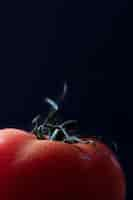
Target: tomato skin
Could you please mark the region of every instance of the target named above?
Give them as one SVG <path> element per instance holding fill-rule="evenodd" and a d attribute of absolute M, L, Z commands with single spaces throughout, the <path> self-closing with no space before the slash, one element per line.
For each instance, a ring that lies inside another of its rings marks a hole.
<path fill-rule="evenodd" d="M 0 132 L 0 200 L 20 200 L 24 199 L 31 200 L 51 200 L 55 199 L 62 200 L 74 199 L 79 200 L 88 199 L 95 200 L 125 200 L 125 177 L 120 165 L 112 151 L 105 145 L 96 140 L 95 145 L 91 144 L 83 144 L 79 143 L 71 144 L 64 143 L 60 141 L 38 140 L 35 135 L 27 133 L 28 132 L 16 129 L 2 129 Z"/>

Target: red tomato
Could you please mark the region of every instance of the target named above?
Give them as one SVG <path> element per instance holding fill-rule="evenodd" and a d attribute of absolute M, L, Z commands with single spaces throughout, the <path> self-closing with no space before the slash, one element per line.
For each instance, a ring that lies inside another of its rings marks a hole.
<path fill-rule="evenodd" d="M 60 200 L 67 200 L 71 199 L 80 200 L 125 200 L 125 178 L 123 172 L 117 159 L 111 150 L 105 145 L 96 140 L 87 144 L 81 144 L 80 142 L 71 144 L 60 141 L 51 141 L 45 138 L 41 140 L 37 139 L 35 135 L 16 129 L 2 129 L 0 132 L 0 200 L 51 200 L 55 199 Z"/>

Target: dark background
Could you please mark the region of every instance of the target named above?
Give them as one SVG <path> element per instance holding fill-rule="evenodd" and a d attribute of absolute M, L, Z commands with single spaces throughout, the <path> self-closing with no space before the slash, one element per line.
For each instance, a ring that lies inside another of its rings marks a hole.
<path fill-rule="evenodd" d="M 65 101 L 63 104 L 63 114 L 65 119 L 78 119 L 82 134 L 98 135 L 102 135 L 110 141 L 115 140 L 118 145 L 118 153 L 126 174 L 128 185 L 128 192 L 127 199 L 132 199 L 130 195 L 132 171 L 132 156 L 133 108 L 133 98 L 132 96 L 133 80 L 131 52 L 131 19 L 129 16 L 128 4 L 127 0 L 113 0 L 73 1 L 54 1 L 50 0 L 38 5 L 34 3 L 28 5 L 23 3 L 2 5 L 1 26 L 1 35 L 0 76 L 0 127 L 14 127 L 28 129 L 31 127 L 31 120 L 38 113 L 47 111 L 47 105 L 42 102 L 46 96 L 53 98 L 59 95 L 62 90 L 65 79 L 68 84 L 68 93 Z"/>

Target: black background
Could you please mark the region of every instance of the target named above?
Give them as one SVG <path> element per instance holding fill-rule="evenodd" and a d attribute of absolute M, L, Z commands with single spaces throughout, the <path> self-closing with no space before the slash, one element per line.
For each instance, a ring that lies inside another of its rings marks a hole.
<path fill-rule="evenodd" d="M 133 103 L 132 90 L 133 80 L 131 52 L 131 19 L 129 16 L 128 4 L 127 0 L 114 0 L 72 1 L 54 1 L 50 0 L 45 2 L 41 5 L 34 3 L 28 5 L 23 3 L 2 5 L 1 25 L 0 30 L 1 30 L 0 81 L 0 128 L 13 127 L 29 129 L 33 117 L 40 112 L 46 112 L 48 106 L 43 103 L 44 98 L 48 96 L 54 98 L 59 95 L 62 90 L 65 79 L 68 84 L 68 93 L 65 101 L 63 105 L 63 114 L 65 119 L 78 119 L 82 134 L 99 135 L 104 135 L 104 137 L 113 139 L 118 143 L 119 155 L 126 174 L 128 185 L 128 190 L 127 199 L 132 199 L 130 195 L 132 171 L 132 141 Z"/>

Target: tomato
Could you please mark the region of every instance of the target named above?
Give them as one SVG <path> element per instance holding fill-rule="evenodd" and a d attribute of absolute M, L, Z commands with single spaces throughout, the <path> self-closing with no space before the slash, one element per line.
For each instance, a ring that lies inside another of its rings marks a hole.
<path fill-rule="evenodd" d="M 49 140 L 48 136 L 41 139 L 37 139 L 36 135 L 26 131 L 10 128 L 0 130 L 0 200 L 51 200 L 55 199 L 60 200 L 66 200 L 70 199 L 81 200 L 125 200 L 125 192 L 126 188 L 125 183 L 125 177 L 122 169 L 116 157 L 106 144 L 104 144 L 96 139 L 90 138 L 85 138 L 90 142 L 84 143 L 79 141 L 71 143 L 60 140 Z"/>

